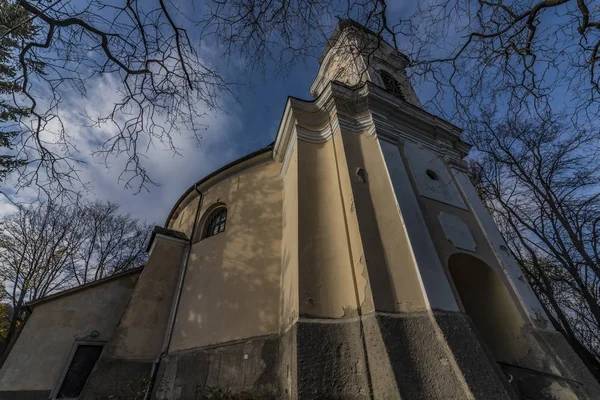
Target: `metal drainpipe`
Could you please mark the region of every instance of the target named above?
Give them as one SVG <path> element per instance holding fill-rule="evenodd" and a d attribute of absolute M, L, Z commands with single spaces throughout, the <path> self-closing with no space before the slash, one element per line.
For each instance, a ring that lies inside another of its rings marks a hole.
<path fill-rule="evenodd" d="M 197 229 L 199 213 L 203 199 L 203 195 L 198 189 L 197 185 L 195 183 L 194 188 L 199 195 L 199 199 L 198 203 L 191 235 L 181 271 L 176 293 L 167 328 L 162 350 L 153 363 L 150 374 L 149 383 L 144 396 L 144 400 L 148 400 L 150 399 L 154 384 L 157 376 L 158 368 L 163 357 L 167 354 L 170 344 L 173 332 L 177 312 L 179 305 L 187 268 L 193 244 Z"/>

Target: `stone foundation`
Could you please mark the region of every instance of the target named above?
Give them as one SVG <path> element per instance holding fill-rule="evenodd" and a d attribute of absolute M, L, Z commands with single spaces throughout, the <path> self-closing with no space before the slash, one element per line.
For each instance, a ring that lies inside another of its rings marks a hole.
<path fill-rule="evenodd" d="M 142 399 L 146 390 L 152 365 L 152 360 L 143 361 L 139 361 L 105 358 L 100 358 L 94 368 L 79 398 L 81 400 L 119 400 Z"/>
<path fill-rule="evenodd" d="M 285 377 L 281 377 L 279 365 L 285 350 L 281 349 L 286 337 L 281 340 L 276 336 L 254 338 L 247 341 L 226 343 L 219 346 L 182 351 L 170 354 L 164 358 L 159 368 L 152 398 L 157 400 L 214 398 L 221 399 L 280 399 L 285 392 Z"/>
<path fill-rule="evenodd" d="M 524 334 L 541 349 L 542 358 L 532 355 L 521 363 L 496 363 L 465 313 L 436 311 L 432 313 L 372 313 L 365 316 L 331 319 L 302 317 L 283 334 L 258 337 L 206 347 L 170 353 L 164 357 L 159 367 L 151 398 L 157 400 L 228 399 L 420 399 L 483 399 L 514 400 L 524 398 L 535 400 L 600 399 L 600 387 L 560 334 L 555 332 L 535 330 Z M 148 384 L 153 360 L 127 360 L 104 356 L 97 362 L 79 399 L 86 400 L 117 400 L 142 399 Z M 0 400 L 46 400 L 51 391 L 0 391 Z M 533 363 L 541 367 L 528 368 Z"/>
<path fill-rule="evenodd" d="M 0 391 L 0 400 L 47 400 L 52 392 L 48 390 L 28 390 L 26 391 Z"/>
<path fill-rule="evenodd" d="M 160 366 L 152 397 L 157 400 L 218 398 L 223 399 L 318 399 L 322 398 L 353 399 L 515 399 L 515 395 L 501 370 L 490 358 L 472 330 L 467 317 L 459 313 L 436 313 L 434 317 L 427 313 L 395 314 L 372 314 L 366 316 L 335 319 L 302 318 L 283 335 L 259 337 L 248 340 L 172 353 L 165 357 Z"/>
<path fill-rule="evenodd" d="M 567 392 L 562 388 L 567 387 L 581 399 L 600 399 L 600 386 L 594 377 L 561 334 L 555 331 L 535 331 L 534 336 L 537 341 L 543 348 L 546 354 L 556 367 L 561 376 L 553 378 L 552 375 L 546 375 L 544 379 L 550 382 L 555 386 L 560 386 L 560 392 Z"/>
<path fill-rule="evenodd" d="M 437 330 L 442 337 L 448 350 L 451 354 L 457 369 L 461 371 L 463 381 L 475 399 L 516 399 L 517 395 L 509 384 L 505 375 L 495 361 L 490 351 L 483 345 L 483 341 L 474 329 L 470 318 L 465 314 L 457 312 L 437 312 L 432 313 L 436 323 L 432 328 Z"/>

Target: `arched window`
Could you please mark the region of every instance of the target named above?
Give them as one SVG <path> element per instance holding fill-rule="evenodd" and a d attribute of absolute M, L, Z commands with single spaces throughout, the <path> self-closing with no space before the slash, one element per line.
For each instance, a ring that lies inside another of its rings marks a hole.
<path fill-rule="evenodd" d="M 385 89 L 395 95 L 403 99 L 404 99 L 404 95 L 400 84 L 391 74 L 383 70 L 379 71 L 383 81 Z"/>
<path fill-rule="evenodd" d="M 217 235 L 225 230 L 226 221 L 227 217 L 227 209 L 224 207 L 218 207 L 210 213 L 206 220 L 205 226 L 202 238 L 206 238 Z"/>

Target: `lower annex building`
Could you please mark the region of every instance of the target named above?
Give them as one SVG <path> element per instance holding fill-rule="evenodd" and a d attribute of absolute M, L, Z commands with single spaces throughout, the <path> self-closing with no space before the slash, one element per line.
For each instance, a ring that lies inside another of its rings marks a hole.
<path fill-rule="evenodd" d="M 311 92 L 316 99 L 307 101 L 289 97 L 274 143 L 205 177 L 183 194 L 168 216 L 164 227 L 154 229 L 146 266 L 30 303 L 32 313 L 0 370 L 0 399 L 191 399 L 214 398 L 245 399 L 600 399 L 599 385 L 559 332 L 555 331 L 467 177 L 464 159 L 469 150 L 458 128 L 424 111 L 404 72 L 407 58 L 352 21 L 341 21 L 329 42 Z"/>

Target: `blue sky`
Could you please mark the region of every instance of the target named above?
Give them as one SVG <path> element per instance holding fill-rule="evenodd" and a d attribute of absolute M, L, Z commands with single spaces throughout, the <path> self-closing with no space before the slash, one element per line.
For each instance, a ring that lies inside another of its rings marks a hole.
<path fill-rule="evenodd" d="M 61 116 L 68 132 L 75 138 L 80 157 L 87 161 L 80 174 L 82 181 L 89 182 L 91 190 L 87 195 L 91 199 L 109 200 L 119 203 L 122 211 L 153 224 L 162 225 L 173 204 L 189 186 L 214 170 L 246 154 L 264 147 L 273 141 L 288 96 L 310 99 L 309 88 L 318 70 L 317 58 L 307 60 L 307 65 L 299 64 L 285 76 L 276 76 L 271 69 L 276 66 L 269 64 L 264 75 L 258 72 L 251 80 L 244 77 L 240 59 L 222 59 L 220 50 L 213 44 L 201 42 L 198 46 L 200 56 L 206 63 L 219 71 L 228 81 L 237 83 L 231 88 L 236 98 L 224 97 L 220 100 L 223 111 L 204 110 L 208 114 L 202 122 L 208 126 L 199 143 L 188 132 L 175 137 L 175 146 L 180 150 L 180 156 L 159 145 L 149 149 L 145 163 L 151 177 L 158 185 L 148 185 L 149 192 L 143 191 L 136 193 L 136 189 L 124 189 L 124 182 L 118 180 L 123 164 L 124 158 L 112 159 L 107 167 L 103 161 L 91 155 L 98 140 L 93 141 L 89 138 L 100 139 L 109 132 L 87 127 L 90 123 L 83 115 L 106 112 L 119 98 L 116 92 L 119 84 L 108 76 L 87 82 L 87 98 L 75 94 L 65 93 Z M 16 209 L 5 199 L 0 197 L 0 215 Z M 17 195 L 17 200 L 27 201 L 34 196 L 34 190 L 26 190 Z M 189 28 L 190 36 L 194 39 L 194 28 Z"/>
<path fill-rule="evenodd" d="M 82 167 L 79 178 L 91 188 L 87 196 L 91 199 L 109 200 L 119 203 L 122 211 L 153 224 L 162 224 L 174 203 L 187 188 L 214 170 L 244 155 L 266 146 L 274 140 L 283 110 L 288 96 L 310 99 L 309 88 L 319 69 L 318 59 L 324 47 L 303 63 L 298 63 L 285 75 L 276 75 L 277 66 L 272 62 L 267 64 L 265 73 L 259 72 L 248 78 L 242 67 L 244 60 L 234 56 L 223 60 L 222 52 L 215 43 L 211 43 L 212 37 L 200 38 L 199 28 L 194 26 L 192 21 L 201 19 L 205 10 L 203 1 L 175 1 L 171 3 L 180 12 L 172 14 L 179 25 L 186 28 L 193 43 L 197 44 L 199 54 L 202 61 L 218 71 L 226 80 L 237 83 L 231 88 L 236 98 L 224 97 L 220 100 L 223 111 L 203 110 L 207 115 L 203 121 L 208 127 L 206 131 L 201 133 L 202 139 L 198 142 L 187 132 L 174 138 L 179 155 L 160 145 L 149 149 L 143 162 L 151 177 L 158 185 L 148 185 L 149 191 L 124 188 L 125 182 L 118 180 L 126 159 L 122 157 L 109 160 L 108 167 L 102 159 L 91 156 L 97 144 L 110 137 L 111 127 L 91 128 L 85 115 L 107 115 L 114 103 L 119 101 L 118 88 L 120 83 L 109 76 L 86 81 L 87 97 L 82 97 L 74 91 L 61 93 L 63 97 L 60 114 L 68 134 L 72 136 L 79 152 L 78 156 L 88 164 Z M 407 15 L 410 2 L 390 2 L 387 15 L 396 19 L 403 14 Z M 25 189 L 14 198 L 18 201 L 28 202 L 35 198 L 37 193 L 36 189 Z M 16 209 L 5 199 L 0 196 L 0 216 Z M 90 4 L 87 0 L 75 0 L 68 6 L 82 10 Z M 323 15 L 321 23 L 331 24 L 332 32 L 337 20 L 334 15 Z M 11 190 L 10 182 L 5 182 L 4 190 Z M 100 54 L 88 53 L 93 59 Z"/>
<path fill-rule="evenodd" d="M 318 53 L 304 63 L 298 63 L 284 76 L 275 74 L 276 65 L 269 63 L 264 74 L 258 72 L 248 80 L 242 67 L 243 60 L 233 58 L 224 60 L 219 49 L 212 43 L 199 42 L 199 53 L 203 61 L 217 70 L 229 81 L 238 82 L 232 89 L 237 98 L 225 97 L 221 99 L 222 111 L 205 110 L 208 116 L 202 121 L 208 125 L 199 142 L 185 134 L 175 137 L 175 147 L 181 150 L 179 156 L 160 146 L 149 149 L 145 163 L 151 177 L 158 185 L 148 185 L 149 190 L 136 193 L 135 189 L 125 189 L 123 181 L 118 180 L 125 159 L 114 159 L 106 166 L 102 160 L 91 156 L 95 145 L 90 138 L 97 139 L 109 134 L 110 128 L 105 132 L 87 127 L 89 122 L 83 115 L 106 112 L 119 98 L 116 93 L 118 82 L 112 81 L 110 76 L 87 82 L 87 98 L 66 94 L 60 115 L 69 134 L 75 137 L 80 155 L 88 164 L 80 173 L 82 180 L 90 184 L 89 198 L 114 201 L 121 205 L 121 211 L 152 224 L 162 225 L 171 208 L 180 195 L 195 182 L 216 169 L 244 155 L 266 146 L 274 140 L 283 110 L 288 96 L 310 99 L 309 89 L 318 71 Z M 0 214 L 11 212 L 15 208 L 4 199 L 0 199 Z M 26 201 L 33 193 L 26 190 L 17 198 Z M 189 33 L 194 41 L 194 28 L 190 28 Z"/>
<path fill-rule="evenodd" d="M 318 63 L 315 59 L 307 66 L 299 65 L 291 71 L 288 76 L 279 77 L 269 73 L 264 78 L 258 77 L 250 84 L 239 86 L 236 90 L 237 99 L 227 99 L 224 106 L 227 112 L 218 112 L 207 118 L 208 128 L 198 147 L 195 141 L 191 139 L 183 140 L 190 146 L 182 157 L 161 159 L 164 167 L 170 169 L 175 165 L 182 170 L 175 180 L 160 179 L 161 186 L 150 188 L 151 193 L 141 193 L 137 195 L 117 193 L 120 189 L 116 186 L 112 193 L 118 197 L 124 211 L 153 223 L 162 224 L 174 203 L 185 190 L 208 173 L 236 159 L 270 144 L 275 138 L 283 110 L 288 96 L 310 99 L 309 88 L 317 73 Z M 147 206 L 148 202 L 157 204 L 151 209 Z"/>
<path fill-rule="evenodd" d="M 265 76 L 257 75 L 251 83 L 243 82 L 233 88 L 237 98 L 222 98 L 223 111 L 207 111 L 208 115 L 203 121 L 208 126 L 199 142 L 185 134 L 175 137 L 175 145 L 182 155 L 175 155 L 170 151 L 159 146 L 150 149 L 145 162 L 151 176 L 159 185 L 155 186 L 149 185 L 149 192 L 145 191 L 136 194 L 136 190 L 123 188 L 123 183 L 118 180 L 121 159 L 113 160 L 107 169 L 100 159 L 92 157 L 93 144 L 83 140 L 78 145 L 81 154 L 89 163 L 83 172 L 83 180 L 92 184 L 89 197 L 118 202 L 122 211 L 153 224 L 162 225 L 173 204 L 187 188 L 214 170 L 238 158 L 268 145 L 274 140 L 281 116 L 288 96 L 310 99 L 309 88 L 318 71 L 318 63 L 315 58 L 306 65 L 298 65 L 286 77 L 276 76 L 268 70 Z M 115 94 L 116 83 L 107 78 L 102 81 L 91 82 L 87 98 L 71 98 L 63 109 L 63 117 L 71 133 L 81 138 L 100 134 L 97 130 L 91 131 L 81 113 L 109 106 L 117 99 Z M 234 62 L 220 62 L 219 69 L 227 76 L 234 76 L 241 72 Z M 0 204 L 0 212 L 7 212 L 13 208 L 5 204 Z"/>
<path fill-rule="evenodd" d="M 77 138 L 77 147 L 88 165 L 82 172 L 82 180 L 90 183 L 92 190 L 88 197 L 119 202 L 122 211 L 153 224 L 162 224 L 174 203 L 184 191 L 194 183 L 214 170 L 244 155 L 266 146 L 273 141 L 288 95 L 310 100 L 309 88 L 318 71 L 318 54 L 302 63 L 298 64 L 284 76 L 276 75 L 274 63 L 268 64 L 264 75 L 258 74 L 247 79 L 242 68 L 243 60 L 233 58 L 226 60 L 222 59 L 221 52 L 214 44 L 199 42 L 199 53 L 204 61 L 220 72 L 227 80 L 240 82 L 232 88 L 237 98 L 222 98 L 221 105 L 225 111 L 205 110 L 208 116 L 202 121 L 209 126 L 198 143 L 186 133 L 175 138 L 175 145 L 182 155 L 174 155 L 171 151 L 160 147 L 150 148 L 145 163 L 153 180 L 159 184 L 137 194 L 135 189 L 124 190 L 124 183 L 118 179 L 123 163 L 122 159 L 112 160 L 108 168 L 98 159 L 90 156 L 94 148 L 89 137 L 102 137 L 105 132 L 88 128 L 83 113 L 101 112 L 119 99 L 115 92 L 118 85 L 108 77 L 88 82 L 88 98 L 66 96 L 62 113 L 69 133 Z M 414 2 L 390 1 L 388 9 L 388 19 L 392 21 L 410 15 Z M 431 96 L 436 87 L 423 82 L 416 90 L 422 101 Z M 10 212 L 13 208 L 4 199 L 0 199 L 0 214 Z M 197 8 L 187 13 L 191 15 L 202 12 Z M 188 30 L 193 39 L 195 31 L 193 27 Z M 444 110 L 446 101 L 451 108 L 450 100 L 444 99 Z M 28 193 L 24 192 L 21 196 L 26 200 Z"/>
<path fill-rule="evenodd" d="M 204 176 L 216 169 L 236 159 L 270 144 L 275 138 L 288 95 L 308 100 L 312 98 L 309 89 L 318 72 L 319 65 L 318 60 L 319 52 L 315 57 L 298 64 L 284 76 L 276 75 L 273 63 L 269 64 L 264 75 L 260 74 L 253 76 L 250 83 L 243 79 L 242 84 L 234 89 L 237 99 L 226 99 L 224 105 L 226 113 L 219 112 L 205 119 L 209 126 L 198 148 L 194 140 L 180 138 L 179 145 L 184 148 L 183 157 L 170 157 L 164 153 L 156 167 L 159 175 L 157 179 L 161 186 L 150 188 L 150 193 L 140 193 L 135 195 L 130 191 L 123 190 L 113 178 L 107 179 L 102 173 L 94 194 L 97 198 L 120 202 L 123 211 L 152 223 L 162 225 L 172 206 L 184 191 Z M 222 60 L 218 51 L 209 51 L 213 58 L 208 61 L 219 67 L 220 71 L 233 80 L 239 74 L 244 74 L 239 65 L 238 60 Z M 407 15 L 410 2 L 390 2 L 387 13 L 394 19 L 403 14 Z M 169 177 L 159 171 L 177 171 L 173 177 Z"/>
<path fill-rule="evenodd" d="M 236 99 L 229 98 L 223 99 L 223 111 L 214 111 L 203 121 L 209 126 L 198 144 L 193 138 L 182 136 L 176 138 L 176 146 L 181 149 L 181 156 L 172 154 L 169 150 L 159 148 L 150 151 L 148 162 L 151 174 L 161 186 L 149 186 L 149 192 L 143 191 L 137 194 L 132 190 L 125 190 L 117 179 L 119 171 L 117 164 L 108 171 L 98 162 L 90 164 L 90 181 L 94 187 L 92 196 L 101 199 L 115 201 L 121 204 L 121 210 L 150 223 L 162 225 L 173 204 L 187 188 L 214 170 L 236 159 L 270 144 L 275 138 L 280 119 L 288 96 L 310 99 L 309 88 L 318 71 L 318 62 L 313 59 L 310 66 L 299 65 L 285 77 L 268 76 L 263 78 L 258 76 L 252 83 L 239 86 L 235 89 Z"/>

